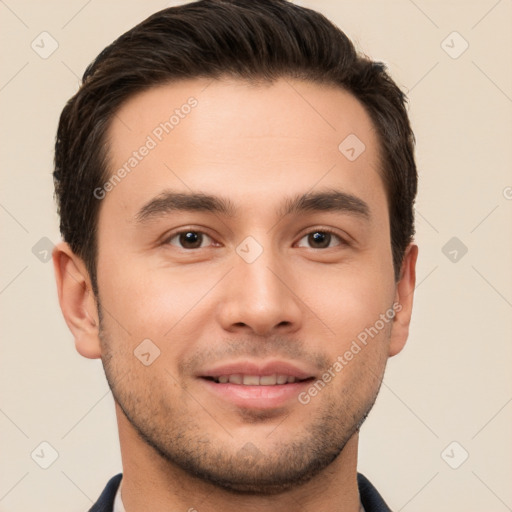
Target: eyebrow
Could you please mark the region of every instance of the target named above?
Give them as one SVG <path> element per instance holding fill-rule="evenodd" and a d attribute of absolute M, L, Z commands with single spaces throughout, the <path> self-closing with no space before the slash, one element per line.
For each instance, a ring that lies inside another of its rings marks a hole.
<path fill-rule="evenodd" d="M 144 223 L 177 211 L 196 212 L 205 212 L 222 215 L 226 217 L 235 217 L 237 212 L 236 206 L 230 199 L 220 196 L 209 195 L 199 192 L 182 193 L 167 190 L 146 203 L 138 212 L 135 217 L 137 223 Z M 276 212 L 278 217 L 283 217 L 290 214 L 301 214 L 320 211 L 346 213 L 366 220 L 370 220 L 370 210 L 368 204 L 360 198 L 352 194 L 333 189 L 316 192 L 309 192 L 286 198 L 281 208 Z"/>

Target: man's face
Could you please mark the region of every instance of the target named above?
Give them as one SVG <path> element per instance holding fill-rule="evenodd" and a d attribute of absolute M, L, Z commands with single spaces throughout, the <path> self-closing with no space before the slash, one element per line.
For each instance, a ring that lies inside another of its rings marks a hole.
<path fill-rule="evenodd" d="M 396 298 L 386 195 L 379 168 L 378 139 L 370 118 L 356 99 L 340 89 L 288 80 L 257 86 L 235 81 L 193 81 L 157 87 L 133 97 L 117 112 L 109 132 L 111 173 L 130 162 L 101 203 L 98 230 L 98 285 L 102 316 L 101 335 L 102 360 L 119 409 L 120 430 L 134 430 L 163 458 L 192 473 L 226 488 L 256 492 L 276 492 L 308 479 L 331 463 L 356 431 L 374 403 L 389 354 L 393 321 L 382 321 L 382 315 L 389 315 Z M 179 195 L 200 193 L 224 201 L 233 211 L 212 208 L 195 209 Z M 331 201 L 302 201 L 289 208 L 297 196 L 341 192 Z M 363 345 L 361 333 L 372 326 L 374 330 Z M 322 377 L 330 369 L 331 378 Z"/>

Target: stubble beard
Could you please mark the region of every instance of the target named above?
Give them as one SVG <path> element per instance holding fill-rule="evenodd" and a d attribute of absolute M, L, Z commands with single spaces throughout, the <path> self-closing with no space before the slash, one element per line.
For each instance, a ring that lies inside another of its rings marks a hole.
<path fill-rule="evenodd" d="M 218 427 L 207 411 L 202 416 L 203 424 L 199 423 L 197 412 L 187 411 L 188 405 L 178 398 L 171 403 L 169 392 L 173 379 L 170 375 L 160 375 L 158 380 L 145 379 L 142 383 L 137 381 L 138 372 L 123 368 L 123 361 L 135 360 L 134 354 L 114 352 L 109 334 L 100 321 L 100 337 L 102 344 L 102 360 L 107 380 L 115 400 L 140 440 L 154 450 L 155 454 L 170 471 L 181 470 L 190 476 L 235 494 L 258 495 L 276 495 L 305 484 L 327 468 L 340 454 L 349 440 L 361 427 L 373 406 L 382 382 L 382 375 L 377 376 L 373 373 L 363 376 L 348 389 L 343 390 L 343 396 L 337 398 L 331 394 L 315 398 L 324 402 L 316 408 L 314 417 L 300 427 L 297 433 L 293 412 L 281 422 L 267 438 L 265 446 L 257 442 L 241 442 L 229 433 L 229 425 L 225 424 L 226 435 L 218 436 L 209 431 L 203 422 L 210 421 L 214 429 Z M 254 424 L 255 428 L 269 420 L 250 410 L 240 410 L 240 417 Z M 357 392 L 357 386 L 365 377 L 373 381 L 372 392 L 364 396 Z M 283 434 L 287 428 L 295 432 L 292 439 Z M 182 396 L 187 397 L 193 406 L 196 402 L 185 391 Z M 297 407 L 310 407 L 298 403 Z"/>

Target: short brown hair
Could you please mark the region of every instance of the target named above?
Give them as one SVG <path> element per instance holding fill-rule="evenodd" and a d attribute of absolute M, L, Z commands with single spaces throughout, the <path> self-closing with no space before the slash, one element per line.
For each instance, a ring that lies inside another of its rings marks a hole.
<path fill-rule="evenodd" d="M 121 36 L 101 52 L 85 71 L 80 89 L 66 104 L 60 117 L 55 148 L 54 182 L 60 217 L 60 228 L 63 238 L 84 261 L 96 294 L 97 227 L 100 201 L 92 192 L 109 178 L 106 132 L 115 113 L 125 101 L 136 93 L 160 84 L 191 78 L 217 78 L 228 75 L 239 79 L 271 82 L 281 77 L 288 77 L 326 84 L 333 84 L 353 94 L 363 105 L 375 125 L 379 136 L 382 172 L 389 206 L 391 247 L 396 281 L 400 276 L 400 269 L 406 247 L 412 240 L 414 233 L 414 202 L 417 190 L 417 174 L 414 156 L 414 136 L 407 116 L 405 95 L 390 77 L 382 63 L 376 62 L 357 52 L 349 38 L 320 13 L 282 0 L 201 0 L 157 12 Z"/>

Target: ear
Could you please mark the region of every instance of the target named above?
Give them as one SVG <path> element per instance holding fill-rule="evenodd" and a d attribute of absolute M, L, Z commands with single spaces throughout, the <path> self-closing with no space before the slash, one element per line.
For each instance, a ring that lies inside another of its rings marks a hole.
<path fill-rule="evenodd" d="M 416 278 L 416 264 L 418 253 L 418 246 L 411 242 L 406 249 L 401 269 L 400 279 L 396 286 L 395 303 L 398 307 L 395 307 L 395 317 L 393 321 L 389 351 L 389 358 L 399 353 L 404 347 L 408 337 L 411 318 Z"/>
<path fill-rule="evenodd" d="M 101 357 L 99 334 L 99 322 L 97 305 L 92 288 L 90 278 L 83 260 L 73 252 L 67 243 L 62 242 L 55 247 L 52 254 L 60 306 L 65 320 L 75 339 L 76 350 L 83 356 L 92 359 Z"/>

